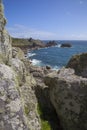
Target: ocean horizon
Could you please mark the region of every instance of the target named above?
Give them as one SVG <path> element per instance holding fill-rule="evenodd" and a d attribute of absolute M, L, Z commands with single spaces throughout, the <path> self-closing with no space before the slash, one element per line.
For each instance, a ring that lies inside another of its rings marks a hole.
<path fill-rule="evenodd" d="M 33 65 L 40 66 L 44 66 L 48 65 L 52 67 L 52 69 L 59 69 L 64 66 L 66 66 L 71 57 L 74 55 L 87 52 L 87 41 L 85 40 L 54 40 L 58 45 L 52 47 L 42 48 L 37 50 L 29 51 L 28 54 L 29 59 L 31 60 Z M 62 48 L 60 47 L 62 43 L 69 43 L 73 46 L 69 48 Z M 43 40 L 43 41 L 45 44 L 50 41 L 53 41 L 51 40 Z"/>

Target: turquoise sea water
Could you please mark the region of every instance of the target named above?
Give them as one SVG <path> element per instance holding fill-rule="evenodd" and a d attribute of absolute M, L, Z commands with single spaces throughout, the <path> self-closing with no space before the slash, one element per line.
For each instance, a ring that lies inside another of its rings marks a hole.
<path fill-rule="evenodd" d="M 31 58 L 33 65 L 42 66 L 49 65 L 54 69 L 58 69 L 66 65 L 69 60 L 72 56 L 72 55 L 77 54 L 78 54 L 82 53 L 87 52 L 87 41 L 60 41 L 62 40 L 58 41 L 60 40 L 56 41 L 58 44 L 58 45 L 54 47 L 46 48 L 41 49 L 32 51 L 28 53 L 28 56 L 30 60 Z M 72 44 L 72 47 L 70 48 L 62 48 L 61 49 L 60 44 L 65 43 L 67 42 Z M 46 40 L 45 42 L 47 42 Z"/>

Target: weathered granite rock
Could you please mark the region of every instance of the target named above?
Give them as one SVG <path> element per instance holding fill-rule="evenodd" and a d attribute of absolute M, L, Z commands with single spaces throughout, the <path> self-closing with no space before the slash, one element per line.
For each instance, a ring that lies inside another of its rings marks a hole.
<path fill-rule="evenodd" d="M 11 38 L 8 33 L 5 29 L 6 20 L 4 16 L 4 11 L 3 13 L 4 9 L 2 3 L 0 3 L 0 58 L 1 60 L 0 61 L 4 62 L 6 64 L 10 64 L 10 62 L 12 55 L 11 42 Z"/>
<path fill-rule="evenodd" d="M 26 69 L 22 61 L 17 58 L 13 58 L 11 62 L 12 67 L 15 72 L 17 75 L 17 76 L 19 83 L 20 87 L 25 81 L 26 83 Z"/>
<path fill-rule="evenodd" d="M 50 41 L 44 46 L 46 47 L 50 47 L 58 45 L 56 42 L 57 41 Z"/>
<path fill-rule="evenodd" d="M 64 130 L 87 130 L 87 79 L 77 76 L 74 74 L 74 70 L 69 68 L 70 69 L 66 69 L 64 68 L 59 71 L 55 73 L 52 73 L 46 76 L 45 78 L 45 82 L 49 87 L 50 97 L 51 101 L 55 108 Z"/>
<path fill-rule="evenodd" d="M 21 60 L 24 59 L 25 55 L 24 57 L 24 52 L 18 47 L 12 47 L 12 56 L 13 58 L 17 58 Z"/>
<path fill-rule="evenodd" d="M 18 82 L 21 87 L 19 87 L 20 95 L 21 101 L 22 99 L 22 104 L 24 111 L 25 115 L 24 113 L 26 119 L 26 123 L 30 130 L 41 130 L 40 119 L 40 118 L 37 112 L 37 106 L 38 102 L 36 98 L 35 92 L 36 82 L 32 75 L 31 76 L 28 70 L 26 71 L 27 68 L 26 67 L 30 65 L 28 63 L 26 58 L 26 61 L 24 58 L 23 62 L 17 58 L 13 58 L 12 61 L 12 67 L 15 71 L 15 72 L 17 75 Z"/>
<path fill-rule="evenodd" d="M 25 122 L 24 114 L 23 112 L 22 105 L 19 94 L 17 88 L 18 90 L 18 84 L 15 72 L 9 67 L 3 64 L 0 64 L 0 130 L 29 130 L 26 125 Z"/>
<path fill-rule="evenodd" d="M 2 1 L 0 0 L 0 130 L 41 130 L 40 118 L 37 112 L 37 102 L 36 97 L 34 92 L 34 88 L 36 85 L 36 83 L 32 75 L 30 75 L 29 71 L 26 71 L 29 65 L 27 59 L 25 61 L 24 54 L 19 48 L 13 48 L 13 50 L 12 51 L 11 43 L 11 39 L 9 35 L 5 29 L 6 19 L 5 21 L 4 15 Z M 8 66 L 6 65 L 10 65 L 10 67 Z"/>
<path fill-rule="evenodd" d="M 76 55 L 71 58 L 66 67 L 69 68 L 69 67 L 74 69 L 76 74 L 80 76 L 85 77 L 87 78 L 87 53 L 81 53 L 83 54 Z"/>
<path fill-rule="evenodd" d="M 30 130 L 41 130 L 41 125 L 40 118 L 37 111 L 37 107 L 38 103 L 35 93 L 36 82 L 32 75 L 28 76 L 26 78 L 27 83 L 26 81 L 25 84 L 22 86 L 21 86 L 19 90 L 20 90 L 20 94 L 22 99 L 22 103 L 23 105 L 26 118 L 27 125 L 29 126 Z"/>

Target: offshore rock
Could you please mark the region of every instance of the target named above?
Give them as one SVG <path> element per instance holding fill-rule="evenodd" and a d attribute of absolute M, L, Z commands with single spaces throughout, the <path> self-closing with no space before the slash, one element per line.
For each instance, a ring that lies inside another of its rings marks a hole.
<path fill-rule="evenodd" d="M 73 46 L 69 43 L 64 43 L 62 44 L 61 45 L 62 48 L 68 47 L 69 48 Z"/>
<path fill-rule="evenodd" d="M 55 108 L 59 118 L 64 130 L 87 130 L 87 79 L 77 76 L 74 74 L 74 70 L 69 68 L 70 69 L 66 69 L 64 68 L 55 73 L 52 73 L 46 76 L 45 78 L 45 82 L 49 87 L 50 98 L 52 103 Z"/>
<path fill-rule="evenodd" d="M 46 47 L 50 47 L 58 45 L 56 42 L 57 41 L 50 41 L 44 46 Z"/>

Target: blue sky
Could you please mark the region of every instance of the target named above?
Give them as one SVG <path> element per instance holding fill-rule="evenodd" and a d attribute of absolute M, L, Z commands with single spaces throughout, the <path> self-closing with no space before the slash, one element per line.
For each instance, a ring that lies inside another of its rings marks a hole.
<path fill-rule="evenodd" d="M 8 22 L 6 27 L 10 34 L 15 37 L 25 37 L 23 38 L 29 37 L 27 38 L 31 37 L 37 39 L 48 40 L 46 39 L 55 40 L 87 40 L 87 0 L 3 0 L 3 1 L 5 8 L 5 15 L 7 19 Z"/>

